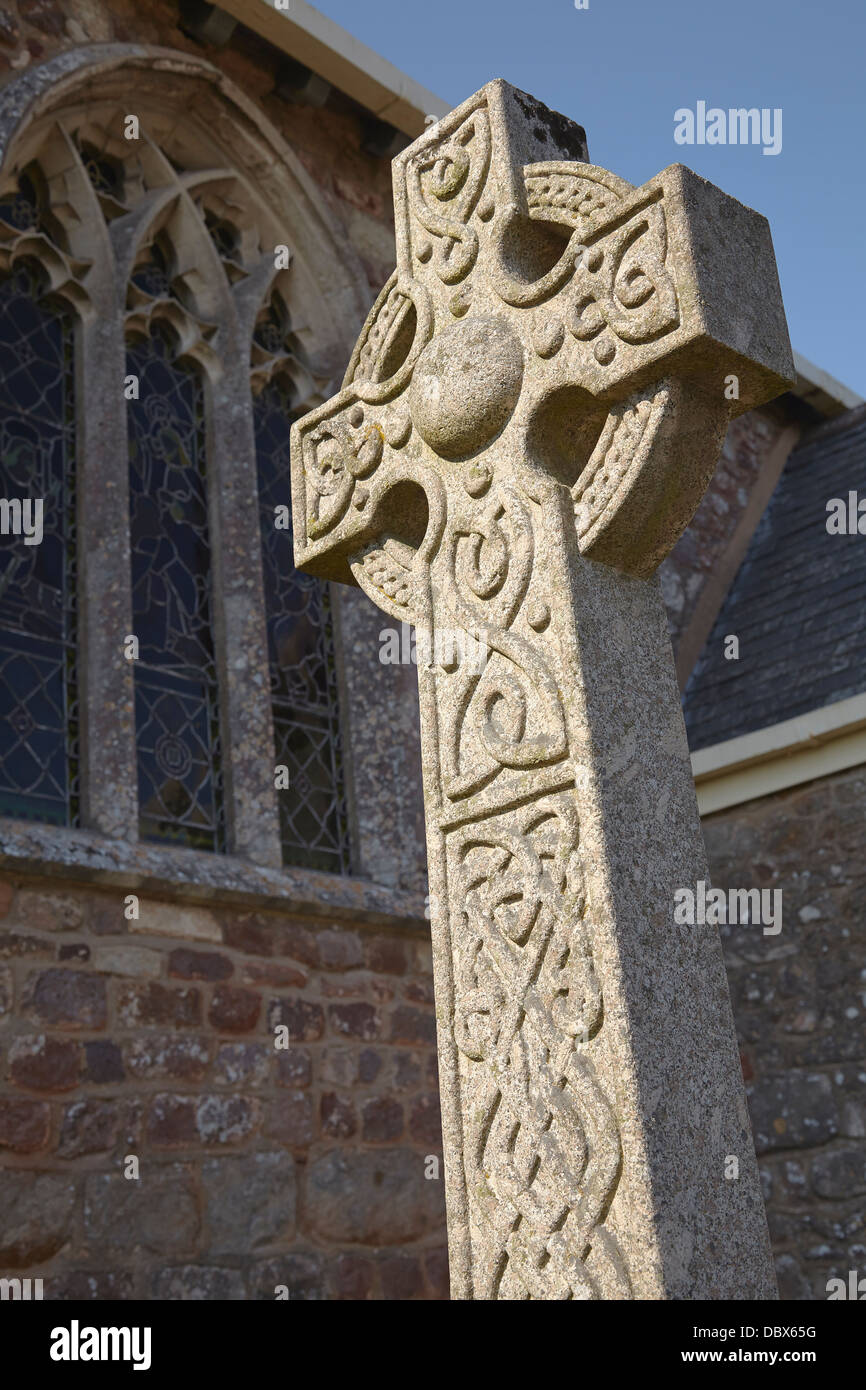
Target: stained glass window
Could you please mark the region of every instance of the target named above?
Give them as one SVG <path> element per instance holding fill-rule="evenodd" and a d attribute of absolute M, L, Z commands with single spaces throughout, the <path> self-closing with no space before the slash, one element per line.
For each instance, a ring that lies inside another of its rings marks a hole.
<path fill-rule="evenodd" d="M 264 387 L 254 402 L 259 496 L 270 668 L 277 764 L 288 767 L 289 788 L 278 791 L 283 862 L 340 873 L 349 873 L 349 845 L 338 715 L 333 628 L 327 586 L 294 568 L 291 530 L 275 527 L 275 508 L 287 504 L 289 471 L 289 432 L 293 417 L 287 386 L 275 380 Z"/>
<path fill-rule="evenodd" d="M 212 631 L 211 558 L 208 524 L 203 389 L 199 373 L 176 361 L 172 336 L 156 327 L 148 340 L 136 342 L 129 348 L 127 373 L 138 378 L 139 398 L 128 405 L 131 532 L 134 633 L 140 645 L 135 665 L 136 725 L 141 836 L 203 849 L 224 849 L 217 678 Z M 150 293 L 162 293 L 159 265 L 146 266 L 135 281 Z"/>
<path fill-rule="evenodd" d="M 213 630 L 221 618 L 209 535 L 208 432 L 201 360 L 219 370 L 219 359 L 274 253 L 271 240 L 230 175 L 219 186 L 184 197 L 152 224 L 154 241 L 142 248 L 127 286 L 127 406 L 131 574 L 116 574 L 117 584 L 132 583 L 130 634 L 117 633 L 118 661 L 125 636 L 132 640 L 140 837 L 215 852 L 226 851 L 218 673 Z M 107 225 L 141 207 L 155 173 L 152 159 L 137 158 L 87 121 L 63 147 L 86 177 L 63 186 L 47 178 L 37 156 L 0 200 L 0 244 L 5 258 L 27 249 L 11 271 L 0 273 L 0 522 L 0 550 L 0 814 L 80 826 L 76 600 L 75 387 L 76 307 L 108 303 L 114 258 L 81 259 L 81 246 L 99 244 Z M 229 408 L 253 412 L 275 746 L 273 764 L 287 766 L 289 786 L 276 788 L 284 862 L 339 873 L 350 873 L 347 803 L 339 721 L 334 627 L 327 586 L 294 570 L 291 530 L 275 526 L 275 510 L 289 504 L 289 436 L 291 421 L 315 404 L 323 387 L 300 345 L 316 334 L 292 324 L 282 292 L 292 293 L 290 277 L 282 273 L 258 317 L 250 347 L 250 395 Z M 202 234 L 209 236 L 225 272 L 225 285 L 202 281 Z M 78 382 L 91 402 L 120 386 L 114 379 Z M 122 695 L 100 713 L 107 726 L 121 717 Z M 21 528 L 41 522 L 42 533 L 35 545 Z M 214 402 L 215 421 L 226 420 L 226 399 Z M 167 167 L 156 161 L 160 198 Z M 274 774 L 271 765 L 260 769 L 263 782 Z M 87 765 L 98 768 L 98 748 Z"/>
<path fill-rule="evenodd" d="M 20 263 L 12 273 L 0 278 L 0 504 L 4 534 L 0 535 L 0 814 L 73 826 L 79 818 L 76 664 L 73 328 L 68 315 L 44 301 L 41 273 Z M 0 201 L 0 220 L 21 231 L 38 226 L 38 212 L 32 186 L 23 178 L 18 191 Z"/>

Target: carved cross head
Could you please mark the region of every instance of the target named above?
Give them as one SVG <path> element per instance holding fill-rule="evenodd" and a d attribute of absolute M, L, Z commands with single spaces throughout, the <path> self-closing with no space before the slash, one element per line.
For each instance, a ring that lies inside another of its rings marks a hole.
<path fill-rule="evenodd" d="M 397 269 L 380 294 L 359 337 L 340 393 L 295 424 L 292 443 L 295 550 L 298 566 L 325 577 L 357 583 L 391 615 L 423 623 L 427 604 L 424 571 L 463 502 L 511 479 L 530 491 L 555 487 L 569 491 L 580 554 L 640 577 L 650 575 L 687 525 L 711 476 L 728 419 L 777 395 L 791 382 L 793 367 L 767 220 L 678 164 L 638 188 L 587 161 L 583 130 L 502 81 L 493 81 L 426 132 L 394 160 Z"/>

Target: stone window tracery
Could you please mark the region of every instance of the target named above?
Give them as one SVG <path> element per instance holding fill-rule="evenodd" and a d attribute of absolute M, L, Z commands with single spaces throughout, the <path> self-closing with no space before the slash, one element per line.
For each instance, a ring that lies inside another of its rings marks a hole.
<path fill-rule="evenodd" d="M 317 324 L 315 277 L 293 265 L 294 251 L 263 165 L 259 183 L 217 133 L 220 121 L 183 120 L 153 97 L 163 78 L 150 75 L 133 99 L 118 73 L 35 125 L 0 175 L 0 351 L 17 359 L 0 404 L 3 497 L 38 485 L 45 500 L 45 540 L 41 546 L 4 545 L 0 590 L 1 814 L 97 828 L 113 834 L 345 873 L 350 869 L 347 804 L 341 747 L 334 620 L 327 586 L 293 571 L 290 529 L 275 527 L 275 511 L 290 502 L 288 446 L 291 421 L 327 395 L 333 381 Z M 85 570 L 87 622 L 78 630 L 74 603 L 76 552 Z M 38 354 L 44 389 L 24 356 L 36 339 L 52 346 Z M 27 449 L 7 443 L 28 422 L 39 438 Z M 78 702 L 84 712 L 83 771 L 79 774 Z M 81 511 L 95 520 L 95 535 L 74 529 Z M 136 138 L 127 138 L 129 104 L 139 112 Z M 290 787 L 278 791 L 273 772 L 284 763 Z M 127 661 L 123 643 L 130 634 L 138 638 L 138 653 Z M 99 587 L 105 598 L 105 624 L 99 618 Z"/>

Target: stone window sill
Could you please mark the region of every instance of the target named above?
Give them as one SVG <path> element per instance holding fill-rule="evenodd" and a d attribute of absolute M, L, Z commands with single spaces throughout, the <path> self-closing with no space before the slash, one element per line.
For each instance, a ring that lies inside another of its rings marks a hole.
<path fill-rule="evenodd" d="M 242 908 L 279 910 L 288 913 L 427 930 L 422 895 L 396 891 L 370 881 L 299 868 L 269 869 L 235 857 L 149 843 L 131 843 L 90 832 L 0 818 L 0 872 L 57 881 L 85 882 L 99 888 L 141 892 L 146 895 L 213 906 L 234 905 Z"/>

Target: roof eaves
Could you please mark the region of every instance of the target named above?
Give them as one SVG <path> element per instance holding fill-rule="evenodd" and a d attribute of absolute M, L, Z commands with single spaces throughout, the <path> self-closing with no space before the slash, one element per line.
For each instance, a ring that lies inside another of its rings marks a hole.
<path fill-rule="evenodd" d="M 413 138 L 423 133 L 428 115 L 439 119 L 451 109 L 447 104 L 303 0 L 291 0 L 290 9 L 277 8 L 275 0 L 219 0 L 219 6 L 248 28 L 355 100 L 380 119 Z"/>
<path fill-rule="evenodd" d="M 863 398 L 794 350 L 793 354 L 796 374 L 796 383 L 791 393 L 809 405 L 825 418 L 834 418 L 863 403 Z"/>

